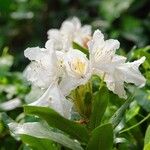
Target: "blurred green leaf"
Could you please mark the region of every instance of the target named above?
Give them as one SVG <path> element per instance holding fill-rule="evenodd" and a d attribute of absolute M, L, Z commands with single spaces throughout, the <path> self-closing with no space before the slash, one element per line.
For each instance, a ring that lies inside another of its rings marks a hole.
<path fill-rule="evenodd" d="M 91 134 L 91 137 L 88 144 L 87 149 L 88 150 L 112 150 L 113 144 L 113 129 L 111 124 L 107 124 L 100 126 L 94 129 Z"/>
<path fill-rule="evenodd" d="M 45 107 L 29 106 L 24 106 L 25 113 L 33 115 L 36 115 L 40 117 L 46 121 L 47 121 L 47 122 L 50 126 L 58 129 L 63 131 L 68 134 L 74 138 L 78 139 L 79 141 L 87 143 L 85 142 L 87 142 L 89 137 L 87 129 L 85 127 L 74 122 L 66 119 L 50 108 Z"/>
<path fill-rule="evenodd" d="M 150 112 L 150 91 L 148 90 L 145 89 L 147 88 L 141 89 L 140 89 L 136 87 L 128 86 L 128 89 L 131 90 L 129 91 L 133 93 L 134 90 L 134 96 L 135 94 L 134 98 L 140 106 L 148 112 Z"/>
<path fill-rule="evenodd" d="M 100 8 L 99 9 L 100 13 L 106 20 L 110 21 L 110 22 L 119 17 L 120 17 L 121 13 L 127 10 L 133 2 L 135 0 L 102 0 L 100 4 Z"/>
<path fill-rule="evenodd" d="M 140 108 L 140 106 L 136 103 L 138 102 L 134 101 L 130 104 L 129 109 L 126 113 L 126 122 L 127 122 L 131 119 L 135 117 L 137 115 L 138 115 Z"/>
<path fill-rule="evenodd" d="M 150 150 L 150 143 L 149 143 L 144 146 L 144 150 Z"/>
<path fill-rule="evenodd" d="M 4 12 L 6 12 L 4 13 L 9 12 L 10 8 L 10 6 L 12 2 L 11 0 L 4 0 L 6 1 L 0 0 L 0 11 Z"/>

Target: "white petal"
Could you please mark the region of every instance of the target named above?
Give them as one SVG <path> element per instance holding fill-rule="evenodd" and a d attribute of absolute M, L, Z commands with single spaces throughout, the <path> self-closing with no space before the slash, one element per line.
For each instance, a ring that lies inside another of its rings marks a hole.
<path fill-rule="evenodd" d="M 115 54 L 112 59 L 112 63 L 116 63 L 115 64 L 117 63 L 122 64 L 120 63 L 125 63 L 127 59 L 126 57 L 119 55 Z"/>
<path fill-rule="evenodd" d="M 66 70 L 68 74 L 68 75 L 72 76 L 76 78 L 81 78 L 81 77 L 86 75 L 89 70 L 88 71 L 89 67 L 89 61 L 86 56 L 85 54 L 80 51 L 75 49 L 70 49 L 72 50 L 69 50 L 66 54 L 64 58 L 64 64 L 66 68 Z"/>
<path fill-rule="evenodd" d="M 61 32 L 63 36 L 68 39 L 68 42 L 69 40 L 72 45 L 72 42 L 77 40 L 78 43 L 78 41 L 80 42 L 82 37 L 81 33 L 80 29 L 81 31 L 81 24 L 80 20 L 76 17 L 72 17 L 74 18 L 66 20 L 62 23 L 62 25 L 60 29 Z"/>
<path fill-rule="evenodd" d="M 99 50 L 101 50 L 104 46 L 105 42 L 104 41 L 104 36 L 100 30 L 96 30 L 93 35 L 92 41 L 91 39 L 88 43 L 88 47 L 90 51 L 91 56 L 92 55 L 94 54 Z"/>
<path fill-rule="evenodd" d="M 69 34 L 70 33 L 75 34 L 73 33 L 81 28 L 81 24 L 80 20 L 76 17 L 71 18 L 73 19 L 68 19 L 63 22 L 60 30 L 61 30 L 62 33 L 68 33 Z"/>
<path fill-rule="evenodd" d="M 88 74 L 85 78 L 81 78 L 81 79 L 66 75 L 63 79 L 62 77 L 62 81 L 60 83 L 60 88 L 63 94 L 63 95 L 68 96 L 72 90 L 76 89 L 78 86 L 83 85 L 87 83 L 91 76 L 91 74 Z"/>
<path fill-rule="evenodd" d="M 50 53 L 54 51 L 55 51 L 54 48 L 54 40 L 52 39 L 50 40 L 49 40 L 45 43 L 45 47 Z"/>
<path fill-rule="evenodd" d="M 107 85 L 108 89 L 112 91 L 120 97 L 122 98 L 126 98 L 127 97 L 125 93 L 124 86 L 124 82 L 131 83 L 135 84 L 135 85 L 140 87 L 144 86 L 146 81 L 143 75 L 140 73 L 139 68 L 140 64 L 144 62 L 145 58 L 146 57 L 143 57 L 140 59 L 136 61 L 132 62 L 125 63 L 125 58 L 123 57 L 119 57 L 117 54 L 113 59 L 112 64 L 109 65 L 110 69 L 107 69 L 107 72 L 105 77 L 105 81 Z"/>
<path fill-rule="evenodd" d="M 66 99 L 65 98 L 62 94 L 58 87 L 57 83 L 52 83 L 50 86 L 42 96 L 36 101 L 30 104 L 32 106 L 40 106 L 49 107 L 53 109 L 59 113 L 63 116 L 67 118 L 69 118 L 71 114 L 72 103 Z"/>
<path fill-rule="evenodd" d="M 41 61 L 41 59 L 43 56 L 44 58 L 47 53 L 46 49 L 42 49 L 38 47 L 34 47 L 32 48 L 27 48 L 24 52 L 25 57 L 26 57 L 31 60 L 40 61 Z"/>
<path fill-rule="evenodd" d="M 24 52 L 25 57 L 26 57 L 32 61 L 35 61 L 42 65 L 46 67 L 52 66 L 51 62 L 52 63 L 56 63 L 55 62 L 54 52 L 52 50 L 51 53 L 47 49 L 36 47 L 34 48 L 27 48 Z"/>
<path fill-rule="evenodd" d="M 103 50 L 108 59 L 112 59 L 112 58 L 114 55 L 116 51 L 116 48 L 117 50 L 120 46 L 120 44 L 118 40 L 108 39 L 110 40 L 106 40 L 105 42 L 105 46 L 104 44 Z"/>
<path fill-rule="evenodd" d="M 54 41 L 54 49 L 57 50 L 62 50 L 64 45 L 64 40 L 63 36 L 59 30 L 57 29 L 52 29 L 48 31 L 48 39 L 50 39 Z"/>
<path fill-rule="evenodd" d="M 128 83 L 132 83 L 136 85 L 136 86 L 143 87 L 145 85 L 146 81 L 146 80 L 142 74 L 141 74 L 139 70 L 139 66 L 145 61 L 145 57 L 143 57 L 140 59 L 135 61 L 130 63 L 130 62 L 124 64 L 118 67 L 120 68 L 118 68 L 124 75 L 124 81 Z"/>
<path fill-rule="evenodd" d="M 114 40 L 112 39 L 104 41 L 104 36 L 101 32 L 100 30 L 96 30 L 93 35 L 92 41 L 91 39 L 88 44 L 88 45 L 90 52 L 90 58 L 94 68 L 96 69 L 100 69 L 100 70 L 104 71 L 106 70 L 102 70 L 106 68 L 106 64 L 108 67 L 109 65 L 111 62 L 111 61 L 115 54 L 116 50 L 117 49 L 118 49 L 120 44 L 119 43 L 117 40 Z"/>
<path fill-rule="evenodd" d="M 57 59 L 56 52 L 53 48 L 54 45 L 53 40 L 48 40 L 45 45 L 46 49 L 36 48 L 29 48 L 25 50 L 25 56 L 29 58 L 30 60 L 35 61 L 29 65 L 24 73 L 28 81 L 31 81 L 34 85 L 39 87 L 44 88 L 48 87 L 50 83 L 58 78 L 59 76 L 58 72 L 59 72 L 58 60 Z"/>
<path fill-rule="evenodd" d="M 116 94 L 121 98 L 125 98 L 126 99 L 127 98 L 126 91 L 124 89 L 124 80 L 123 82 L 120 78 L 119 80 L 119 75 L 116 77 L 114 77 L 110 75 L 106 75 L 105 77 L 105 81 L 107 86 L 109 90 Z M 117 77 L 117 81 L 116 79 Z"/>
<path fill-rule="evenodd" d="M 93 40 L 96 42 L 100 42 L 100 43 L 104 42 L 104 36 L 100 30 L 96 30 L 93 35 Z"/>
<path fill-rule="evenodd" d="M 76 29 L 82 28 L 81 27 L 81 23 L 79 19 L 80 18 L 74 17 L 71 19 L 67 21 L 69 21 L 73 24 Z"/>
<path fill-rule="evenodd" d="M 85 26 L 81 27 L 81 33 L 85 36 L 91 36 L 92 32 L 92 27 L 89 25 L 83 25 Z"/>
<path fill-rule="evenodd" d="M 49 85 L 51 81 L 54 76 L 52 76 L 52 75 L 48 73 L 48 69 L 47 71 L 43 66 L 36 62 L 31 62 L 33 63 L 30 63 L 27 67 L 24 72 L 24 76 L 26 77 L 28 81 L 32 82 L 32 84 L 38 87 L 43 88 L 47 88 Z"/>
<path fill-rule="evenodd" d="M 28 103 L 26 104 L 31 103 L 35 101 L 42 96 L 45 92 L 45 90 L 38 87 L 32 85 L 31 87 L 31 91 L 25 96 L 25 102 Z"/>
<path fill-rule="evenodd" d="M 74 26 L 71 22 L 67 21 L 64 21 L 62 24 L 61 29 L 60 27 L 61 32 L 63 35 L 67 35 L 67 37 L 71 37 L 69 38 L 73 39 L 73 36 Z"/>
<path fill-rule="evenodd" d="M 50 31 L 49 29 L 47 33 L 48 35 L 48 39 L 55 39 L 56 40 L 61 39 L 61 35 L 59 30 L 57 29 L 50 29 Z"/>

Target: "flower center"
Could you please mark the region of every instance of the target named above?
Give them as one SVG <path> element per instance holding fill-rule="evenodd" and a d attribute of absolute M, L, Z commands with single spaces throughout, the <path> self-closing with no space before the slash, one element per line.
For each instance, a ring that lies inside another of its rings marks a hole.
<path fill-rule="evenodd" d="M 86 62 L 84 62 L 78 58 L 77 58 L 75 59 L 74 59 L 71 65 L 72 70 L 77 74 L 82 77 L 83 76 L 85 75 L 87 67 L 85 63 Z"/>

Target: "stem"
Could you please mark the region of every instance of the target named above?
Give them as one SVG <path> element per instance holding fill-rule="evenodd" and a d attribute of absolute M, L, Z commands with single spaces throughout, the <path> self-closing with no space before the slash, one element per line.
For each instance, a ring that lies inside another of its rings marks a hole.
<path fill-rule="evenodd" d="M 145 121 L 150 117 L 150 115 L 149 113 L 146 117 L 136 124 L 128 128 L 121 131 L 120 134 L 128 131 L 136 127 L 141 124 Z"/>

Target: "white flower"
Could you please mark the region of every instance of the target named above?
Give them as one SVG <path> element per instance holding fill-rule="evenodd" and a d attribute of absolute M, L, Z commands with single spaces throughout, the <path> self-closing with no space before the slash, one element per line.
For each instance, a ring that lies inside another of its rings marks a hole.
<path fill-rule="evenodd" d="M 64 53 L 57 51 L 55 51 L 54 46 L 54 40 L 50 40 L 46 42 L 45 47 L 47 48 L 38 48 L 40 47 L 33 48 L 29 48 L 25 50 L 25 56 L 31 60 L 32 61 L 26 69 L 24 73 L 27 79 L 28 80 L 32 82 L 34 86 L 40 87 L 40 88 L 45 90 L 44 94 L 37 100 L 29 105 L 42 106 L 50 107 L 60 113 L 63 117 L 69 118 L 71 113 L 70 113 L 72 105 L 69 101 L 65 99 L 58 86 L 58 82 L 63 73 L 63 61 Z"/>
<path fill-rule="evenodd" d="M 116 50 L 117 49 L 118 49 L 120 44 L 119 43 L 117 40 L 109 39 L 111 40 L 104 40 L 104 36 L 101 32 L 100 30 L 96 30 L 93 35 L 92 40 L 90 40 L 88 44 L 90 55 L 90 60 L 95 73 L 100 75 L 101 77 L 103 74 L 104 78 L 105 83 L 106 82 L 108 89 L 112 91 L 120 97 L 123 98 L 127 98 L 126 93 L 124 89 L 124 82 L 128 83 L 132 83 L 136 85 L 137 86 L 141 87 L 145 85 L 145 78 L 143 77 L 138 69 L 139 65 L 144 62 L 145 58 L 144 57 L 139 60 L 135 61 L 130 63 L 130 62 L 125 63 L 126 59 L 125 57 L 121 56 L 115 54 Z"/>
<path fill-rule="evenodd" d="M 47 89 L 51 82 L 55 80 L 55 81 L 58 80 L 60 73 L 61 69 L 62 69 L 57 58 L 57 55 L 55 50 L 54 49 L 53 44 L 54 44 L 52 40 L 50 40 L 46 43 L 45 47 L 47 48 L 41 48 L 37 47 L 33 48 L 27 48 L 24 53 L 26 57 L 32 61 L 30 65 L 28 65 L 28 66 L 24 72 L 24 74 L 28 81 L 32 82 L 35 86 L 37 86 L 41 88 Z"/>
<path fill-rule="evenodd" d="M 81 22 L 80 21 L 77 17 L 73 17 L 72 19 L 64 21 L 62 24 L 61 29 L 60 29 L 62 34 L 67 35 L 68 35 L 68 38 L 72 40 L 71 41 L 77 42 L 79 44 L 83 46 L 84 46 L 84 43 L 87 37 L 88 38 L 90 35 L 91 37 L 91 27 L 92 26 L 88 25 L 81 26 Z"/>
<path fill-rule="evenodd" d="M 55 42 L 55 46 L 56 50 L 68 51 L 71 46 L 72 48 L 72 43 L 73 41 L 76 42 L 82 46 L 86 47 L 86 44 L 89 39 L 91 36 L 91 27 L 92 26 L 88 25 L 81 26 L 81 22 L 80 21 L 77 17 L 73 17 L 73 18 L 69 20 L 65 20 L 62 24 L 60 30 L 56 29 L 50 29 L 48 32 L 48 39 L 53 39 Z"/>
<path fill-rule="evenodd" d="M 104 39 L 104 35 L 102 34 L 100 30 L 96 30 L 93 35 L 92 39 L 88 42 L 88 46 L 90 55 L 90 60 L 92 64 L 94 69 L 97 70 L 106 71 L 104 70 L 108 69 L 107 67 L 109 67 L 108 65 L 111 63 L 112 58 L 114 55 L 116 51 L 117 48 L 118 50 L 120 43 L 116 40 L 110 39 L 105 41 Z M 106 64 L 108 66 L 106 67 Z"/>
<path fill-rule="evenodd" d="M 68 38 L 68 35 L 63 35 L 60 30 L 56 29 L 50 29 L 48 32 L 48 39 L 53 39 L 54 43 L 54 46 L 56 50 L 65 52 L 69 50 L 69 49 L 72 45 L 72 43 L 71 39 Z"/>
<path fill-rule="evenodd" d="M 57 83 L 55 82 L 53 82 L 42 96 L 36 101 L 28 105 L 35 106 L 49 107 L 53 109 L 59 113 L 63 116 L 67 118 L 70 118 L 71 114 L 72 103 L 65 98 L 61 92 L 59 88 Z"/>
<path fill-rule="evenodd" d="M 60 87 L 64 95 L 68 95 L 70 92 L 70 91 L 74 89 L 78 86 L 84 84 L 88 81 L 91 76 L 92 71 L 91 67 L 90 62 L 87 58 L 85 54 L 80 51 L 75 49 L 71 49 L 65 54 L 64 61 L 64 65 L 66 69 L 66 74 L 60 83 Z"/>
<path fill-rule="evenodd" d="M 145 57 L 143 57 L 140 59 L 133 62 L 129 62 L 125 63 L 126 59 L 127 58 L 123 57 L 117 55 L 113 57 L 112 62 L 112 68 L 110 73 L 106 74 L 105 79 L 108 89 L 112 91 L 120 97 L 123 98 L 127 98 L 126 91 L 125 93 L 124 86 L 124 82 L 128 83 L 132 83 L 139 87 L 143 87 L 145 84 L 146 80 L 142 74 L 141 74 L 139 70 L 139 66 L 145 61 Z"/>

